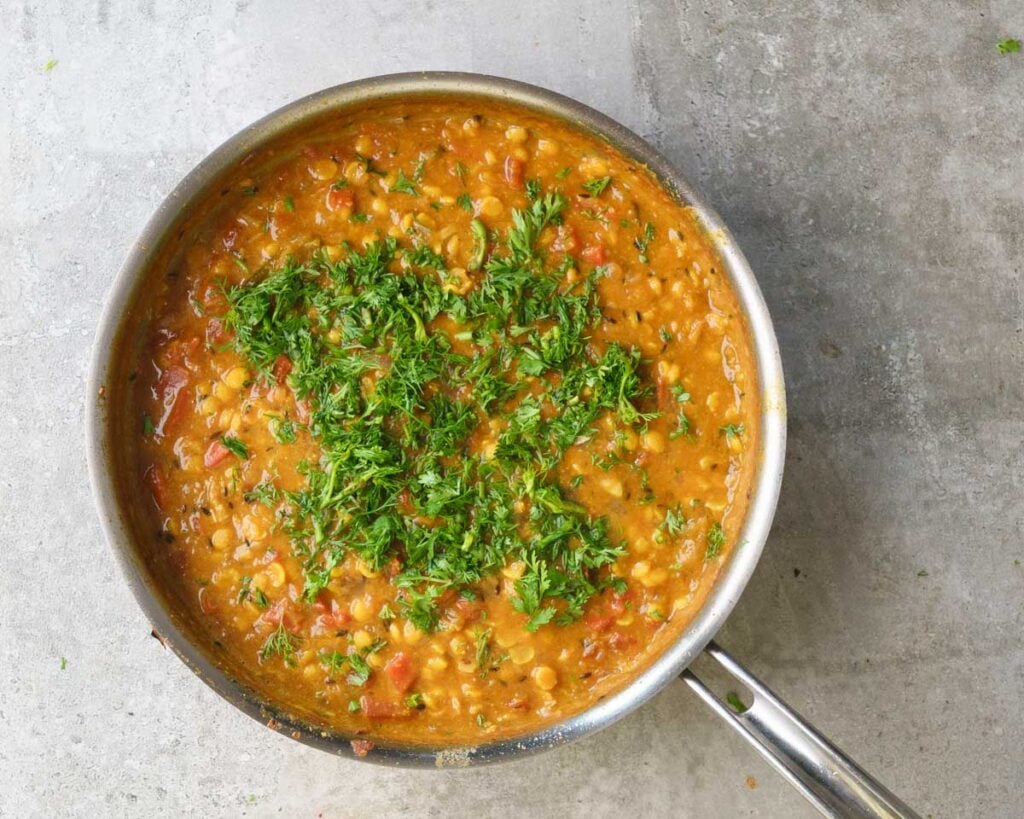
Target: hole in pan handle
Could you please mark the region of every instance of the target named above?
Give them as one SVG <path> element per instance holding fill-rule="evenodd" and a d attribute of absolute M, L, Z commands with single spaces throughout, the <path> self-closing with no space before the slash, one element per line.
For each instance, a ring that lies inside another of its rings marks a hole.
<path fill-rule="evenodd" d="M 848 817 L 891 817 L 895 819 L 921 819 L 914 811 L 830 742 L 718 645 L 712 641 L 704 652 L 716 661 L 733 683 L 741 685 L 753 696 L 748 708 L 736 694 L 730 694 L 727 702 L 718 696 L 689 668 L 680 677 L 698 696 L 726 721 L 825 816 Z"/>

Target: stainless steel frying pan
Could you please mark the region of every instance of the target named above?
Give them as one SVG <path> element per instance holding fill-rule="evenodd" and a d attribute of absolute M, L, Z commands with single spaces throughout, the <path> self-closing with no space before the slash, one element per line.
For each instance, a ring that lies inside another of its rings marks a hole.
<path fill-rule="evenodd" d="M 227 141 L 199 164 L 163 202 L 134 246 L 114 283 L 97 334 L 90 378 L 87 436 L 92 483 L 102 522 L 131 588 L 163 641 L 211 687 L 240 709 L 303 742 L 338 754 L 351 755 L 350 737 L 327 732 L 294 719 L 237 679 L 167 594 L 145 550 L 152 537 L 144 532 L 131 487 L 131 462 L 126 421 L 128 360 L 146 308 L 147 282 L 167 269 L 168 260 L 192 227 L 192 216 L 220 193 L 224 180 L 254 153 L 348 110 L 376 100 L 444 95 L 514 103 L 566 121 L 605 140 L 647 166 L 692 210 L 717 241 L 724 268 L 737 295 L 753 341 L 762 406 L 760 451 L 748 514 L 735 548 L 701 611 L 674 643 L 628 685 L 582 713 L 533 733 L 456 750 L 380 743 L 366 759 L 387 765 L 445 767 L 500 761 L 554 747 L 606 727 L 638 707 L 678 676 L 826 816 L 914 817 L 914 812 L 868 775 L 711 640 L 733 608 L 755 568 L 771 526 L 783 471 L 786 428 L 784 381 L 775 334 L 753 272 L 719 217 L 670 163 L 645 141 L 613 120 L 573 100 L 530 85 L 482 75 L 436 72 L 391 75 L 366 79 L 327 89 L 276 111 Z M 753 699 L 748 708 L 737 712 L 687 667 L 703 650 Z"/>

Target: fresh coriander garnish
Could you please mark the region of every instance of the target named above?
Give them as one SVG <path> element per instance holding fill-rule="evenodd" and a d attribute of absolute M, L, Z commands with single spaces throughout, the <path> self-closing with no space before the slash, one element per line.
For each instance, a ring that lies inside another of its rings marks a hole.
<path fill-rule="evenodd" d="M 150 436 L 154 434 L 155 428 L 152 419 L 148 413 L 143 416 L 143 435 Z"/>
<path fill-rule="evenodd" d="M 295 654 L 301 638 L 285 629 L 282 622 L 275 631 L 265 641 L 259 652 L 260 661 L 266 661 L 275 656 L 280 656 L 286 666 L 291 667 L 295 666 Z"/>
<path fill-rule="evenodd" d="M 260 589 L 252 586 L 252 578 L 244 575 L 241 579 L 241 587 L 236 600 L 240 603 L 250 600 L 260 609 L 265 609 L 269 607 L 269 601 L 264 592 Z"/>
<path fill-rule="evenodd" d="M 295 212 L 295 204 L 292 196 L 289 195 L 284 197 L 283 201 L 283 205 L 284 209 L 288 212 Z"/>
<path fill-rule="evenodd" d="M 1014 38 L 1007 38 L 1000 41 L 996 44 L 997 51 L 1001 54 L 1019 53 L 1022 49 L 1022 45 L 1021 40 Z"/>
<path fill-rule="evenodd" d="M 241 460 L 245 460 L 249 458 L 249 453 L 247 445 L 234 435 L 226 435 L 221 438 L 222 443 L 226 449 Z"/>
<path fill-rule="evenodd" d="M 364 156 L 358 153 L 356 153 L 357 160 L 363 164 L 365 172 L 369 174 L 373 174 L 381 176 L 385 176 L 386 172 L 378 168 L 374 165 L 371 157 Z"/>
<path fill-rule="evenodd" d="M 302 600 L 311 601 L 327 586 L 333 570 L 352 552 L 376 570 L 397 560 L 397 613 L 425 632 L 437 628 L 445 591 L 466 592 L 510 562 L 521 561 L 527 568 L 516 582 L 512 602 L 532 631 L 549 622 L 565 623 L 580 617 L 588 600 L 605 588 L 623 585 L 605 571 L 625 550 L 608 535 L 607 522 L 571 500 L 558 482 L 556 468 L 568 447 L 590 435 L 599 418 L 611 412 L 620 428 L 644 425 L 658 414 L 644 409 L 651 393 L 639 379 L 640 351 L 612 343 L 595 350 L 587 341 L 600 318 L 594 274 L 570 286 L 566 284 L 567 257 L 552 269 L 536 241 L 546 226 L 559 223 L 569 202 L 560 192 L 539 193 L 528 208 L 513 211 L 511 227 L 503 234 L 487 235 L 478 279 L 457 290 L 445 259 L 425 244 L 402 245 L 390 236 L 335 261 L 318 252 L 304 260 L 293 259 L 226 291 L 231 345 L 261 378 L 269 379 L 280 355 L 294 363 L 288 385 L 310 408 L 309 430 L 322 455 L 301 465 L 302 489 L 284 492 L 278 510 L 296 553 L 304 556 Z M 481 458 L 471 447 L 473 432 L 490 417 L 504 417 L 492 458 Z M 413 270 L 398 276 L 389 267 L 401 257 Z M 456 338 L 471 349 L 456 355 L 452 345 Z M 345 660 L 360 679 L 359 660 Z M 365 376 L 373 373 L 373 389 L 365 389 Z M 437 526 L 422 526 L 423 516 L 438 521 Z M 341 337 L 327 342 L 327 330 Z"/>
<path fill-rule="evenodd" d="M 354 686 L 361 687 L 369 680 L 372 672 L 370 667 L 362 655 L 356 654 L 348 654 L 348 660 L 351 670 L 346 679 L 349 684 Z"/>
<path fill-rule="evenodd" d="M 583 183 L 582 188 L 593 197 L 598 197 L 608 186 L 613 179 L 609 176 L 596 178 Z"/>
<path fill-rule="evenodd" d="M 647 253 L 648 246 L 653 239 L 655 234 L 655 229 L 653 223 L 647 222 L 644 227 L 642 234 L 637 237 L 634 241 L 635 246 L 639 252 L 639 259 L 641 263 L 647 264 L 649 260 Z"/>
<path fill-rule="evenodd" d="M 726 436 L 727 441 L 731 441 L 735 437 L 739 437 L 743 435 L 744 431 L 744 424 L 728 424 L 720 427 L 720 432 Z"/>
<path fill-rule="evenodd" d="M 676 506 L 666 511 L 664 519 L 659 528 L 670 536 L 675 537 L 680 536 L 685 530 L 687 524 L 687 520 L 681 509 L 680 505 L 676 503 Z"/>
<path fill-rule="evenodd" d="M 350 656 L 336 650 L 332 652 L 322 652 L 318 655 L 318 659 L 321 665 L 325 668 L 333 675 L 338 674 L 348 663 Z"/>
<path fill-rule="evenodd" d="M 534 178 L 527 181 L 525 185 L 525 191 L 527 198 L 530 202 L 536 201 L 540 194 L 541 190 L 541 183 L 539 179 Z"/>
<path fill-rule="evenodd" d="M 275 416 L 271 416 L 268 423 L 268 427 L 275 440 L 283 444 L 293 443 L 297 438 L 297 433 L 295 423 L 290 419 Z"/>
<path fill-rule="evenodd" d="M 365 223 L 370 219 L 370 215 L 366 213 L 352 213 L 349 218 L 349 221 L 355 223 Z"/>
<path fill-rule="evenodd" d="M 492 633 L 492 629 L 482 629 L 477 631 L 475 636 L 476 642 L 476 649 L 475 653 L 477 668 L 481 673 L 485 673 L 490 665 L 491 656 L 490 639 Z"/>
<path fill-rule="evenodd" d="M 484 257 L 487 247 L 487 231 L 483 222 L 478 219 L 474 219 L 471 223 L 471 230 L 473 235 L 474 243 L 470 259 L 467 265 L 467 270 L 472 271 L 476 271 L 480 269 L 483 264 Z"/>
<path fill-rule="evenodd" d="M 459 207 L 468 212 L 473 212 L 473 205 L 471 197 L 468 193 L 461 193 L 456 199 L 456 203 Z"/>
<path fill-rule="evenodd" d="M 717 522 L 712 524 L 707 533 L 707 543 L 705 559 L 710 560 L 716 557 L 721 551 L 725 544 L 726 540 L 724 532 L 720 523 Z"/>
<path fill-rule="evenodd" d="M 573 170 L 571 166 L 566 166 L 561 169 L 555 174 L 556 178 L 560 180 L 564 180 Z"/>
<path fill-rule="evenodd" d="M 243 500 L 247 503 L 258 503 L 270 507 L 274 506 L 280 498 L 280 493 L 277 487 L 268 480 L 256 485 L 249 491 L 243 494 Z"/>
<path fill-rule="evenodd" d="M 403 171 L 400 169 L 394 182 L 390 188 L 390 192 L 398 192 L 418 196 L 418 192 L 412 182 L 405 176 Z"/>

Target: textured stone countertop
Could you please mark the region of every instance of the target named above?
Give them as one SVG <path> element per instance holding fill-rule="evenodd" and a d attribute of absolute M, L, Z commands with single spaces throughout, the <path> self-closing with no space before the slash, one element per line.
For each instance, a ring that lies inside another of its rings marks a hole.
<path fill-rule="evenodd" d="M 0 748 L 0 816 L 687 816 L 811 816 L 810 808 L 678 682 L 611 729 L 555 752 L 498 767 L 449 772 L 388 770 L 331 757 L 276 735 L 221 701 L 156 641 L 120 576 L 94 514 L 83 450 L 83 394 L 89 350 L 102 301 L 127 249 L 161 198 L 208 151 L 251 121 L 301 95 L 350 79 L 401 70 L 454 68 L 508 76 L 550 87 L 601 109 L 649 138 L 684 170 L 730 224 L 759 278 L 779 333 L 789 390 L 789 458 L 776 523 L 760 566 L 719 640 L 827 734 L 925 815 L 1002 817 L 1019 814 L 1024 798 L 1024 309 L 1024 54 L 998 54 L 996 41 L 1024 35 L 1024 6 L 1017 0 L 982 2 L 532 2 L 158 2 L 29 3 L 7 3 L 0 31 Z"/>

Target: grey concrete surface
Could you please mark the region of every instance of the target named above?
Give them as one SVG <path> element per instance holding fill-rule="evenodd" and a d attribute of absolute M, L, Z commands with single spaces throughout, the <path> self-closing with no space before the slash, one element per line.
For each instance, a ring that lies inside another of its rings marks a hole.
<path fill-rule="evenodd" d="M 0 17 L 0 816 L 806 816 L 812 812 L 678 683 L 607 732 L 550 754 L 500 767 L 459 772 L 396 772 L 332 758 L 273 734 L 219 700 L 158 645 L 120 578 L 93 511 L 83 453 L 83 384 L 93 331 L 110 279 L 150 212 L 181 176 L 219 142 L 254 119 L 301 95 L 347 79 L 406 69 L 463 69 L 517 77 L 575 96 L 639 130 L 677 162 L 725 216 L 756 269 L 780 334 L 791 408 L 787 473 L 775 528 L 759 570 L 719 640 L 925 816 L 1020 816 L 1024 802 L 1024 605 L 1024 283 L 1024 54 L 1000 56 L 994 44 L 1005 36 L 1024 37 L 1024 8 L 1019 0 L 843 3 L 754 0 L 747 2 L 333 2 L 12 2 Z"/>

